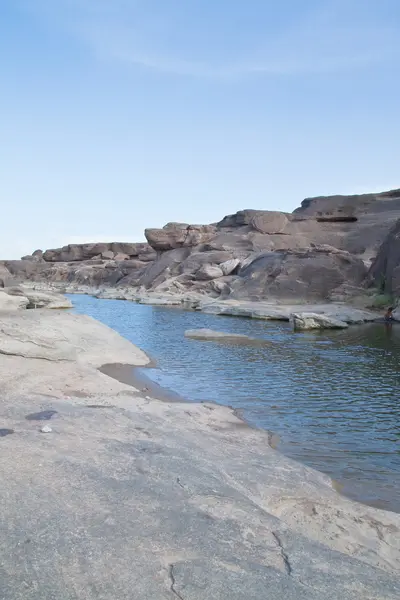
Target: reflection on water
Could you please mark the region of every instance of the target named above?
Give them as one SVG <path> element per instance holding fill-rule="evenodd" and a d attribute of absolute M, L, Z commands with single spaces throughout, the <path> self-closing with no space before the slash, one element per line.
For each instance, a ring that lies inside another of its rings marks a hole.
<path fill-rule="evenodd" d="M 122 301 L 100 300 L 84 296 L 71 296 L 76 311 L 90 315 L 107 324 L 142 348 L 157 361 L 158 368 L 147 372 L 153 380 L 193 401 L 209 400 L 241 409 L 245 418 L 252 424 L 276 432 L 280 438 L 279 449 L 286 454 L 328 474 L 342 485 L 345 493 L 354 498 L 380 507 L 400 512 L 400 325 L 386 326 L 382 324 L 363 325 L 336 332 L 294 334 L 288 324 L 217 316 L 168 308 L 144 306 Z M 197 341 L 184 338 L 184 330 L 206 328 L 264 338 L 272 342 L 272 346 L 250 346 Z"/>

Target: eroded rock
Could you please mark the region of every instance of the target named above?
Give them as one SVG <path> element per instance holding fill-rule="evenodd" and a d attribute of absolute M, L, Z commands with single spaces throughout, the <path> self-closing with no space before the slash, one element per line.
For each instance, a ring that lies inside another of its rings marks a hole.
<path fill-rule="evenodd" d="M 232 332 L 222 332 L 209 329 L 194 329 L 185 331 L 185 337 L 196 340 L 207 341 L 215 341 L 257 345 L 268 345 L 271 343 L 266 340 L 259 338 L 255 338 L 245 335 Z"/>
<path fill-rule="evenodd" d="M 292 315 L 293 327 L 295 331 L 300 331 L 320 329 L 344 329 L 348 327 L 347 323 L 345 322 L 326 315 L 309 312 L 304 312 L 302 313 L 295 313 Z"/>

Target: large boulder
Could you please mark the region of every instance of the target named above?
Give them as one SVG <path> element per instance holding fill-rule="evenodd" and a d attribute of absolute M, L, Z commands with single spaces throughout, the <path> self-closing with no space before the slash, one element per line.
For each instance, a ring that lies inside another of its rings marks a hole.
<path fill-rule="evenodd" d="M 240 260 L 235 258 L 226 261 L 220 264 L 219 266 L 224 276 L 228 276 L 235 272 L 239 266 L 240 264 Z"/>
<path fill-rule="evenodd" d="M 52 309 L 68 309 L 72 308 L 72 302 L 60 293 L 38 291 L 28 287 L 23 286 L 15 286 L 2 289 L 3 299 L 3 304 L 6 308 L 8 301 L 8 304 L 16 309 L 39 309 L 43 308 Z M 7 300 L 3 297 L 6 295 L 12 298 L 12 300 Z"/>
<path fill-rule="evenodd" d="M 23 310 L 27 308 L 29 301 L 27 297 L 21 295 L 15 296 L 17 295 L 9 295 L 6 290 L 0 288 L 0 311 L 12 311 Z"/>
<path fill-rule="evenodd" d="M 232 298 L 242 300 L 249 300 L 254 301 L 271 299 L 305 301 L 319 301 L 328 299 L 331 292 L 349 280 L 356 285 L 364 280 L 367 270 L 362 260 L 352 256 L 345 252 L 318 251 L 312 247 L 301 251 L 287 251 L 262 253 L 254 258 L 250 257 L 239 271 L 239 276 L 232 285 Z"/>
<path fill-rule="evenodd" d="M 205 264 L 196 272 L 195 276 L 197 280 L 206 281 L 216 279 L 222 277 L 224 274 L 221 268 L 216 265 L 211 265 Z"/>
<path fill-rule="evenodd" d="M 273 234 L 282 233 L 285 229 L 289 222 L 288 217 L 283 213 L 275 211 L 261 211 L 254 215 L 250 222 L 251 227 L 260 232 L 266 234 Z"/>
<path fill-rule="evenodd" d="M 274 234 L 283 232 L 289 221 L 291 215 L 277 211 L 267 211 L 261 210 L 247 209 L 238 212 L 232 215 L 225 216 L 217 225 L 218 229 L 228 228 L 230 229 L 248 227 L 265 234 Z"/>
<path fill-rule="evenodd" d="M 216 228 L 212 225 L 191 225 L 179 223 L 170 223 L 161 229 L 145 229 L 145 235 L 149 245 L 157 251 L 166 251 L 182 247 L 194 247 L 211 239 L 216 234 Z"/>
<path fill-rule="evenodd" d="M 176 249 L 164 252 L 158 259 L 147 267 L 139 279 L 138 285 L 148 288 L 154 287 L 168 279 L 173 275 L 178 273 L 180 266 L 188 256 L 190 253 L 190 248 L 176 248 Z"/>
<path fill-rule="evenodd" d="M 43 308 L 56 310 L 65 309 L 69 309 L 73 306 L 71 301 L 63 295 L 52 292 L 45 292 L 23 287 L 22 290 L 23 294 L 28 298 L 29 302 L 27 309 L 32 308 L 36 309 Z"/>
<path fill-rule="evenodd" d="M 344 329 L 348 327 L 347 323 L 336 318 L 321 314 L 310 312 L 303 312 L 301 313 L 294 313 L 292 316 L 293 327 L 295 331 L 302 331 L 318 329 Z"/>
<path fill-rule="evenodd" d="M 184 274 L 194 274 L 202 266 L 207 264 L 220 265 L 230 260 L 232 256 L 231 252 L 221 251 L 209 251 L 199 252 L 197 248 L 195 248 L 180 265 L 179 273 Z"/>

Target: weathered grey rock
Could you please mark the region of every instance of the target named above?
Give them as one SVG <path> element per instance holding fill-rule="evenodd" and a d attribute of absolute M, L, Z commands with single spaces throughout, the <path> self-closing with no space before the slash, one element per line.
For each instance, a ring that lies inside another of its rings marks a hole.
<path fill-rule="evenodd" d="M 72 326 L 66 313 L 43 312 L 42 321 L 35 310 L 15 314 L 14 327 L 6 331 L 14 343 L 24 335 L 40 345 L 50 342 L 57 357 L 65 356 L 65 342 L 78 360 L 55 361 L 0 355 L 0 379 L 2 383 L 1 422 L 10 430 L 16 423 L 15 434 L 1 439 L 0 487 L 5 490 L 2 499 L 3 542 L 0 547 L 1 589 L 3 600 L 102 598 L 164 600 L 178 596 L 198 600 L 280 598 L 287 600 L 357 600 L 395 600 L 399 597 L 400 515 L 362 506 L 336 494 L 328 477 L 288 459 L 269 447 L 269 434 L 246 427 L 229 409 L 209 404 L 161 402 L 97 371 L 102 350 L 106 360 L 143 364 L 143 354 L 99 324 L 81 317 Z M 25 416 L 44 408 L 58 410 L 57 436 L 38 436 Z"/>
<path fill-rule="evenodd" d="M 268 345 L 271 343 L 266 340 L 259 338 L 255 338 L 245 335 L 232 332 L 222 332 L 209 329 L 194 329 L 185 331 L 185 337 L 196 340 L 207 341 L 215 341 L 239 343 L 258 345 Z"/>
<path fill-rule="evenodd" d="M 387 192 L 346 196 L 342 195 L 324 196 L 305 199 L 301 204 L 301 206 L 293 212 L 294 218 L 304 218 L 329 219 L 334 220 L 335 217 L 345 219 L 350 215 L 357 218 L 364 214 L 388 212 L 400 210 L 400 189 L 388 191 Z"/>
<path fill-rule="evenodd" d="M 63 361 L 74 361 L 79 363 L 97 367 L 107 363 L 128 363 L 146 365 L 149 361 L 145 354 L 112 330 L 91 318 L 66 312 L 28 310 L 23 312 L 4 314 L 0 315 L 0 354 L 23 357 L 29 359 L 41 359 L 52 362 Z M 0 292 L 0 299 L 3 295 L 15 301 L 23 298 L 18 296 L 9 296 Z"/>
<path fill-rule="evenodd" d="M 28 297 L 20 296 L 16 296 L 7 294 L 3 289 L 0 289 L 0 311 L 17 311 L 26 309 L 29 303 Z"/>
<path fill-rule="evenodd" d="M 3 265 L 7 270 L 9 274 L 7 281 L 8 281 L 7 285 L 11 285 L 14 280 L 18 282 L 28 280 L 35 280 L 36 278 L 40 278 L 41 274 L 46 270 L 47 266 L 43 261 L 33 261 L 13 260 L 11 261 L 4 261 Z"/>
<path fill-rule="evenodd" d="M 377 318 L 377 314 L 371 311 L 360 309 L 342 304 L 326 303 L 328 304 L 274 304 L 266 302 L 257 302 L 239 301 L 230 299 L 226 300 L 211 300 L 207 298 L 201 301 L 196 309 L 207 314 L 226 315 L 257 319 L 266 320 L 274 320 L 289 321 L 293 313 L 310 312 L 350 324 L 361 324 L 367 322 L 374 322 Z"/>
<path fill-rule="evenodd" d="M 181 264 L 187 258 L 190 253 L 190 248 L 177 248 L 177 249 L 166 252 L 161 255 L 158 260 L 151 264 L 143 273 L 138 280 L 137 285 L 147 287 L 156 286 L 160 283 L 170 278 L 172 274 L 177 273 Z"/>
<path fill-rule="evenodd" d="M 288 221 L 288 216 L 284 213 L 276 211 L 267 211 L 248 209 L 247 209 L 236 212 L 235 214 L 224 217 L 216 226 L 220 228 L 236 228 L 249 226 L 263 233 L 277 233 L 283 230 Z"/>
<path fill-rule="evenodd" d="M 152 253 L 154 251 L 145 243 L 109 242 L 107 243 L 71 244 L 62 248 L 46 250 L 43 255 L 43 259 L 47 262 L 71 262 L 88 260 L 94 257 L 101 256 L 106 252 L 114 255 L 120 253 L 126 254 L 131 257 L 136 257 L 140 254 Z"/>
<path fill-rule="evenodd" d="M 121 261 L 128 261 L 130 260 L 130 256 L 126 254 L 122 253 L 119 253 L 114 256 L 114 259 L 116 262 Z"/>
<path fill-rule="evenodd" d="M 45 291 L 38 291 L 33 288 L 24 286 L 5 287 L 3 291 L 10 296 L 18 296 L 28 300 L 27 306 L 23 306 L 23 308 L 34 309 L 40 308 L 57 309 L 67 309 L 72 308 L 72 304 L 70 300 L 65 297 L 64 295 L 53 292 Z"/>
<path fill-rule="evenodd" d="M 206 265 L 201 266 L 199 270 L 196 272 L 195 276 L 197 280 L 205 281 L 219 278 L 224 275 L 223 270 L 219 266 L 215 265 L 210 265 L 204 264 Z"/>
<path fill-rule="evenodd" d="M 157 251 L 164 251 L 171 250 L 182 247 L 193 247 L 205 242 L 212 238 L 216 231 L 215 227 L 211 225 L 190 225 L 178 223 L 169 223 L 162 229 L 145 229 L 145 235 L 149 245 Z"/>
<path fill-rule="evenodd" d="M 28 298 L 29 302 L 27 308 L 32 308 L 36 309 L 40 308 L 44 308 L 56 310 L 63 309 L 69 309 L 73 307 L 71 301 L 64 296 L 60 294 L 53 293 L 47 292 L 41 292 L 31 289 L 24 287 L 22 290 L 24 295 Z"/>
<path fill-rule="evenodd" d="M 107 250 L 101 253 L 101 255 L 102 259 L 109 260 L 113 260 L 115 255 L 113 254 L 115 253 L 110 250 Z"/>
<path fill-rule="evenodd" d="M 223 263 L 231 259 L 233 253 L 225 251 L 199 251 L 195 248 L 187 253 L 187 257 L 183 260 L 179 269 L 179 274 L 194 274 L 201 266 L 209 264 L 220 266 Z"/>
<path fill-rule="evenodd" d="M 305 312 L 301 313 L 295 313 L 292 315 L 293 327 L 295 331 L 300 331 L 318 329 L 343 329 L 348 327 L 346 322 L 324 315 L 311 312 Z"/>
<path fill-rule="evenodd" d="M 240 260 L 238 259 L 231 259 L 229 260 L 224 262 L 219 265 L 220 270 L 221 269 L 224 276 L 228 276 L 232 274 L 238 267 L 240 264 Z"/>
<path fill-rule="evenodd" d="M 351 281 L 355 285 L 359 284 L 365 279 L 366 269 L 363 261 L 350 255 L 340 253 L 322 252 L 311 249 L 301 251 L 271 252 L 259 254 L 250 264 L 246 264 L 240 269 L 238 278 L 232 285 L 232 298 L 253 301 L 269 299 L 273 298 L 288 301 L 295 299 L 299 302 L 313 302 L 327 299 L 332 291 L 345 282 Z"/>
<path fill-rule="evenodd" d="M 287 216 L 283 213 L 275 211 L 260 211 L 251 218 L 250 223 L 251 227 L 263 234 L 273 234 L 282 233 L 285 229 L 289 222 Z"/>

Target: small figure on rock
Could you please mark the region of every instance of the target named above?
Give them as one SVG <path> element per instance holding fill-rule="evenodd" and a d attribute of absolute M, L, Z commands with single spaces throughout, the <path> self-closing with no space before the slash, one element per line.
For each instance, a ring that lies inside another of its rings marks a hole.
<path fill-rule="evenodd" d="M 392 322 L 395 320 L 393 314 L 393 307 L 389 307 L 386 312 L 385 315 L 384 320 L 385 318 L 385 322 Z"/>

